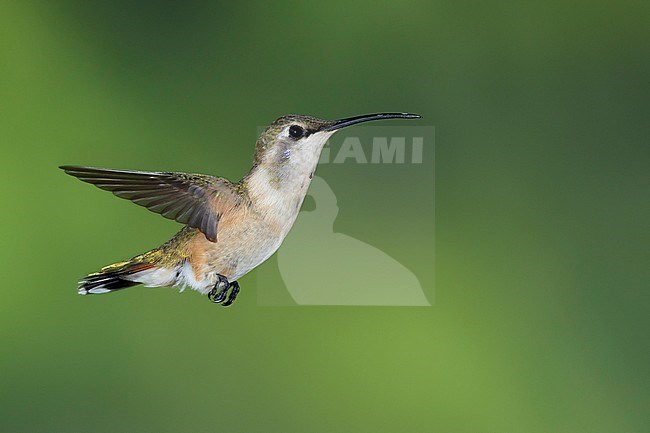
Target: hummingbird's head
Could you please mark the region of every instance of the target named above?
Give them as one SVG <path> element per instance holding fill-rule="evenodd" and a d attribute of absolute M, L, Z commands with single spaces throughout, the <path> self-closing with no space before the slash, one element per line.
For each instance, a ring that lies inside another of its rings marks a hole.
<path fill-rule="evenodd" d="M 327 140 L 336 132 L 342 128 L 366 121 L 399 118 L 420 118 L 420 115 L 405 113 L 380 113 L 352 117 L 331 121 L 303 115 L 289 115 L 280 117 L 267 127 L 258 138 L 255 157 L 255 165 L 266 164 L 280 165 L 297 169 L 303 168 L 312 171 Z"/>
<path fill-rule="evenodd" d="M 297 162 L 311 155 L 312 160 L 315 154 L 319 154 L 325 144 L 334 131 L 321 130 L 332 122 L 312 117 L 300 115 L 287 115 L 277 119 L 262 132 L 257 142 L 255 160 L 256 164 L 289 164 Z"/>
<path fill-rule="evenodd" d="M 397 118 L 419 118 L 419 115 L 404 113 L 380 113 L 353 117 L 330 121 L 302 115 L 291 115 L 280 117 L 267 127 L 258 138 L 253 168 L 242 181 L 246 187 L 251 199 L 261 209 L 267 209 L 269 214 L 285 222 L 284 230 L 288 231 L 296 217 L 311 181 L 322 150 L 328 139 L 337 131 L 345 127 L 366 121 Z"/>

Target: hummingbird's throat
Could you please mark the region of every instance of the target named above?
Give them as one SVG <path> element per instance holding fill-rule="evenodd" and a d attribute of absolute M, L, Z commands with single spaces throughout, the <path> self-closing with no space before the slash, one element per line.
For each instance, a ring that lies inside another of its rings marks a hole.
<path fill-rule="evenodd" d="M 259 209 L 270 210 L 275 208 L 275 212 L 285 218 L 293 219 L 297 214 L 306 194 L 318 162 L 323 147 L 333 132 L 318 132 L 297 142 L 276 142 L 264 158 L 249 175 L 246 180 L 248 192 L 254 205 Z"/>
<path fill-rule="evenodd" d="M 282 140 L 275 144 L 273 151 L 269 153 L 267 163 L 267 170 L 272 174 L 271 178 L 276 188 L 281 189 L 289 188 L 290 190 L 300 189 L 305 179 L 310 179 L 317 166 L 323 148 L 329 138 L 335 132 L 317 132 L 297 141 L 292 141 Z"/>

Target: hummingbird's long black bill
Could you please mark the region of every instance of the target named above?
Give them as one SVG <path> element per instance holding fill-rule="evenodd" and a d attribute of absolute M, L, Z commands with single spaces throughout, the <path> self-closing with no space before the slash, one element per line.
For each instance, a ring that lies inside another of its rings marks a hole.
<path fill-rule="evenodd" d="M 408 113 L 379 113 L 375 114 L 369 114 L 346 118 L 334 121 L 334 122 L 319 129 L 322 131 L 334 131 L 349 126 L 359 123 L 376 120 L 392 119 L 397 118 L 403 118 L 410 119 L 421 118 L 420 115 Z"/>

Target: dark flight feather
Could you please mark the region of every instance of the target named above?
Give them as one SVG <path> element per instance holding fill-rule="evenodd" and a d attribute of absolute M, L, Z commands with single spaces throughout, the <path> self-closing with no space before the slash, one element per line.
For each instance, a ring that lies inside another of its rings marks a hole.
<path fill-rule="evenodd" d="M 60 166 L 66 173 L 88 183 L 108 191 L 121 198 L 127 199 L 165 217 L 198 229 L 212 242 L 216 242 L 218 222 L 222 214 L 240 203 L 241 198 L 232 188 L 233 184 L 228 180 L 207 175 L 181 173 L 177 172 L 149 172 L 76 166 Z"/>

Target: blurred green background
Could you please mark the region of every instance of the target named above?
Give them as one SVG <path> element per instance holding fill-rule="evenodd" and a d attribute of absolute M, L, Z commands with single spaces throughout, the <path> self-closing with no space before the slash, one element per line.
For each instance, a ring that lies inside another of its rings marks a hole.
<path fill-rule="evenodd" d="M 650 38 L 648 2 L 450 2 L 420 1 L 388 2 L 94 2 L 65 1 L 51 2 L 0 2 L 0 143 L 2 147 L 2 300 L 0 304 L 0 424 L 5 432 L 425 432 L 648 432 L 649 383 L 648 366 L 650 203 L 648 199 Z M 106 296 L 77 297 L 74 282 L 85 273 L 157 245 L 177 230 L 178 225 L 70 178 L 56 168 L 62 164 L 211 173 L 237 179 L 249 168 L 257 128 L 286 113 L 302 113 L 331 118 L 385 110 L 414 111 L 436 128 L 436 231 L 435 302 L 432 308 L 262 307 L 256 303 L 257 280 L 254 272 L 241 280 L 242 294 L 232 309 L 217 307 L 195 293 L 137 289 Z"/>

